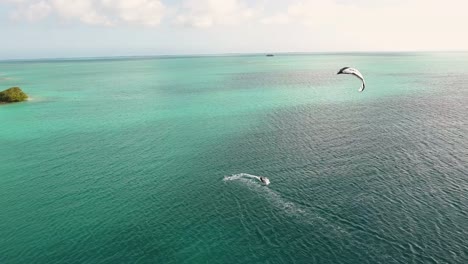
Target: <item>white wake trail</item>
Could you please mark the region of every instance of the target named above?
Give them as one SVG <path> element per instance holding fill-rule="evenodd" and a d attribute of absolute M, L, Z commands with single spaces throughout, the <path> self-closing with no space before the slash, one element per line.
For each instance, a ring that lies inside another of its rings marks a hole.
<path fill-rule="evenodd" d="M 347 231 L 336 224 L 332 223 L 309 208 L 307 208 L 285 198 L 279 193 L 276 191 L 263 185 L 260 180 L 260 176 L 258 176 L 246 173 L 241 173 L 223 177 L 223 181 L 227 182 L 232 181 L 241 182 L 251 190 L 258 193 L 266 199 L 270 204 L 279 209 L 294 219 L 299 222 L 316 226 L 319 228 L 326 228 L 330 232 L 336 233 L 338 235 L 349 235 Z"/>
<path fill-rule="evenodd" d="M 246 173 L 240 173 L 229 176 L 225 176 L 223 180 L 226 181 L 239 181 L 247 185 L 249 189 L 250 189 L 259 193 L 262 193 L 267 200 L 276 207 L 280 208 L 285 211 L 289 214 L 301 214 L 305 211 L 301 209 L 293 202 L 288 201 L 283 198 L 275 191 L 269 188 L 265 188 L 261 183 L 260 176 L 250 174 Z"/>
<path fill-rule="evenodd" d="M 260 181 L 260 176 L 253 175 L 245 173 L 238 173 L 240 174 L 235 174 L 230 176 L 226 176 L 224 177 L 224 181 L 229 181 L 243 179 L 255 179 L 259 181 Z"/>

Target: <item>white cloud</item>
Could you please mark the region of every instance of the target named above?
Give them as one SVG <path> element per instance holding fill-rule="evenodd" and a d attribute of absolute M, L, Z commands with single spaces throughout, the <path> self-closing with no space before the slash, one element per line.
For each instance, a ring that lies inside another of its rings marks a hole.
<path fill-rule="evenodd" d="M 236 25 L 254 16 L 254 9 L 250 8 L 243 2 L 236 0 L 186 0 L 182 5 L 176 18 L 175 22 L 180 25 L 195 27 L 208 27 L 216 25 Z"/>
<path fill-rule="evenodd" d="M 343 18 L 358 17 L 359 15 L 357 8 L 351 5 L 342 5 L 332 0 L 314 1 L 311 0 L 307 1 L 295 1 L 288 6 L 284 12 L 282 12 L 264 18 L 260 21 L 265 24 L 301 24 L 311 26 L 318 26 L 323 24 L 336 23 L 340 22 Z"/>
<path fill-rule="evenodd" d="M 265 17 L 260 20 L 261 23 L 267 25 L 275 25 L 288 24 L 290 21 L 290 16 L 286 14 L 278 14 L 274 15 Z"/>
<path fill-rule="evenodd" d="M 52 14 L 54 14 L 66 20 L 77 20 L 86 24 L 108 26 L 124 23 L 151 26 L 159 25 L 164 15 L 165 8 L 160 0 L 0 0 L 7 3 L 13 4 L 17 8 L 12 12 L 12 17 L 18 20 L 25 18 L 30 21 L 34 21 L 42 19 Z"/>
<path fill-rule="evenodd" d="M 104 6 L 110 10 L 114 10 L 117 16 L 122 20 L 129 23 L 144 25 L 149 26 L 154 26 L 159 25 L 164 14 L 165 8 L 163 4 L 158 0 L 102 0 Z"/>
<path fill-rule="evenodd" d="M 87 24 L 96 25 L 103 25 L 108 26 L 113 24 L 110 18 L 105 15 L 100 13 L 97 8 L 98 1 L 88 0 L 75 0 L 71 1 L 67 0 L 51 0 L 51 3 L 56 13 L 60 16 L 66 19 L 77 19 L 82 22 Z"/>
<path fill-rule="evenodd" d="M 22 5 L 18 7 L 18 9 L 13 12 L 11 16 L 13 19 L 18 20 L 25 19 L 29 21 L 37 21 L 42 19 L 48 16 L 50 13 L 52 9 L 49 3 L 45 1 L 38 1 L 40 2 L 33 3 L 29 5 Z M 16 2 L 21 2 L 17 0 Z"/>

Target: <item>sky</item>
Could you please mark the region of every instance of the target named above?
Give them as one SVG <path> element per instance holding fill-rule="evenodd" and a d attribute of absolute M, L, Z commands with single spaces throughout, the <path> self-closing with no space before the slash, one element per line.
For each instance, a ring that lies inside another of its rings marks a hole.
<path fill-rule="evenodd" d="M 464 0 L 287 0 L 280 1 L 266 0 L 37 0 L 0 0 L 0 59 L 56 58 L 122 56 L 207 54 L 244 53 L 307 52 L 422 51 L 455 51 L 468 49 L 467 19 L 468 1 Z"/>

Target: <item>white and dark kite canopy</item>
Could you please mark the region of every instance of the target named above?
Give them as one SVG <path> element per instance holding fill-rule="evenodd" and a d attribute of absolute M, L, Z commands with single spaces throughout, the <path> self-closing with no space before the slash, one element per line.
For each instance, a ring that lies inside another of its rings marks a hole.
<path fill-rule="evenodd" d="M 363 75 L 356 69 L 348 67 L 343 67 L 345 68 L 340 69 L 338 73 L 336 74 L 350 74 L 355 76 L 361 80 L 362 82 L 362 84 L 359 90 L 359 92 L 362 92 L 365 88 L 365 81 Z"/>

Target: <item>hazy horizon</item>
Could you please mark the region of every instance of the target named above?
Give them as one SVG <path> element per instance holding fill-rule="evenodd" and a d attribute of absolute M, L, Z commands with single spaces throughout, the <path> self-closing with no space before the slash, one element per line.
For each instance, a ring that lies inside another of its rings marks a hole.
<path fill-rule="evenodd" d="M 378 54 L 420 54 L 431 53 L 435 54 L 452 53 L 468 53 L 468 50 L 423 50 L 419 51 L 331 51 L 309 52 L 262 52 L 240 53 L 211 53 L 175 54 L 159 54 L 125 55 L 92 56 L 48 57 L 15 58 L 7 59 L 0 59 L 1 62 L 16 61 L 56 60 L 92 60 L 96 59 L 100 60 L 113 59 L 129 59 L 136 58 L 134 59 L 155 58 L 177 58 L 200 57 L 207 57 L 252 56 L 263 56 L 268 54 L 272 54 L 278 56 L 325 55 L 355 55 Z"/>

